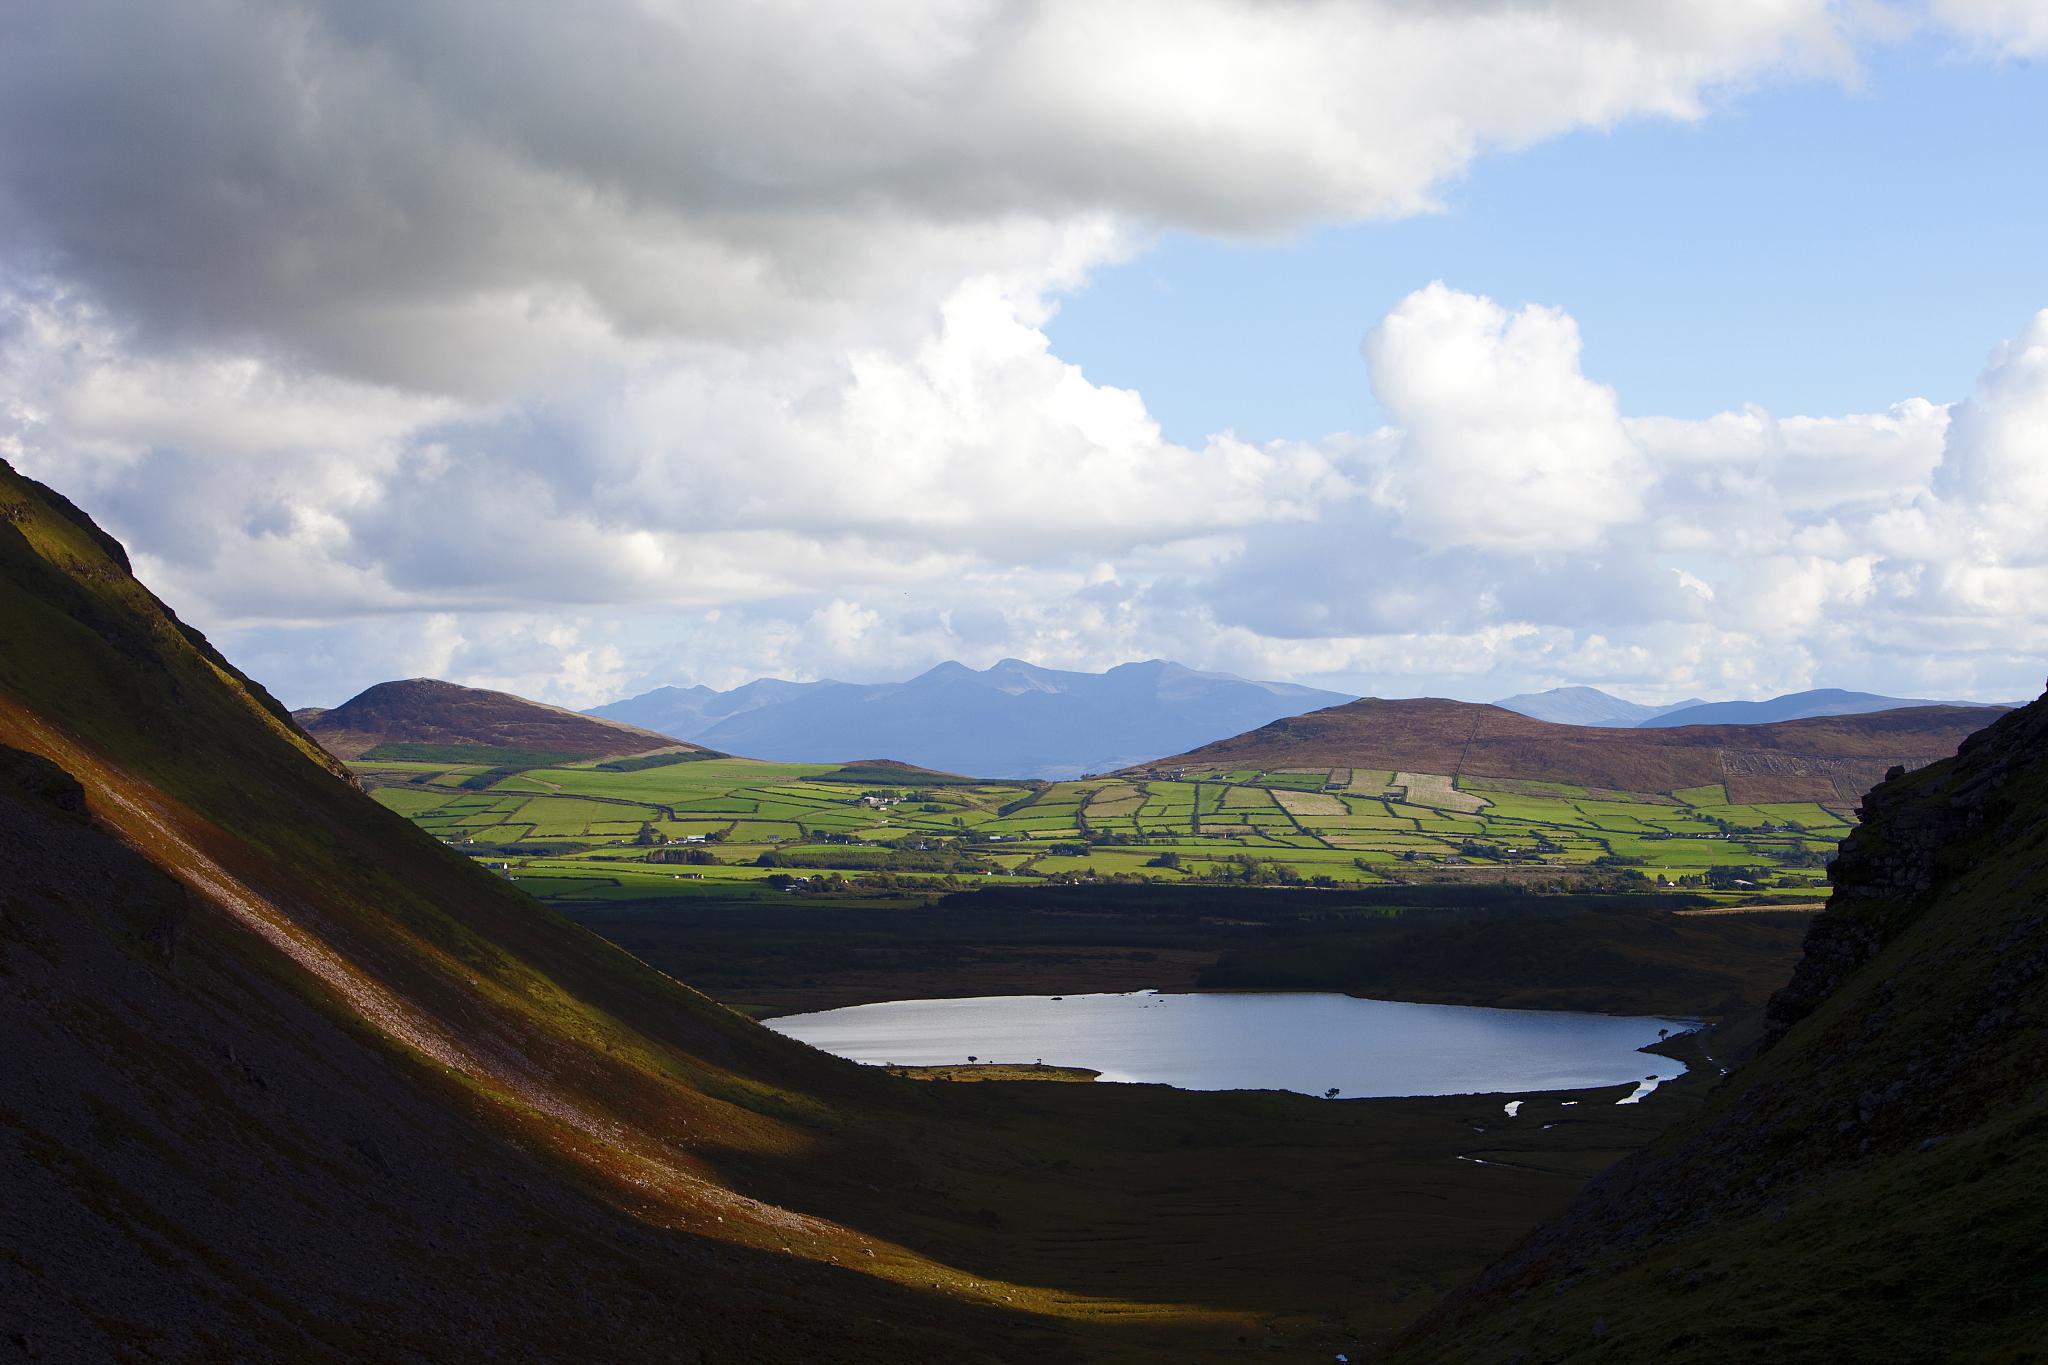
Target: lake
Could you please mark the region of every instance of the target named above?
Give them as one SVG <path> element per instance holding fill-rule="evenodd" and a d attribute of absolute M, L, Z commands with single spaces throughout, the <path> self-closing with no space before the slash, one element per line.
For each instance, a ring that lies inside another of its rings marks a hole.
<path fill-rule="evenodd" d="M 1657 1040 L 1659 1028 L 1682 1033 L 1698 1021 L 1382 1001 L 1325 993 L 1147 993 L 1056 996 L 1007 996 L 881 1002 L 764 1021 L 772 1030 L 862 1063 L 914 1065 L 1033 1061 L 1099 1070 L 1104 1081 L 1161 1083 L 1189 1090 L 1282 1089 L 1320 1096 L 1334 1086 L 1347 1097 L 1414 1096 L 1578 1088 L 1674 1078 L 1685 1070 L 1680 1062 L 1636 1050 Z"/>

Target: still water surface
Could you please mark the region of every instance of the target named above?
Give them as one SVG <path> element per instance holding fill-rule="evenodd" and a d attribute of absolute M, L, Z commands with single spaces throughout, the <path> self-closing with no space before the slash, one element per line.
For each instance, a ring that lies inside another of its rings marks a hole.
<path fill-rule="evenodd" d="M 1321 993 L 1137 994 L 1010 996 L 882 1002 L 769 1020 L 768 1027 L 827 1051 L 862 1063 L 916 1065 L 1034 1061 L 1099 1070 L 1106 1081 L 1155 1082 L 1193 1090 L 1282 1089 L 1320 1095 L 1335 1086 L 1344 1097 L 1408 1096 L 1578 1088 L 1682 1075 L 1682 1063 L 1636 1050 L 1657 1040 L 1660 1027 L 1677 1034 L 1697 1021 L 1392 1002 Z"/>

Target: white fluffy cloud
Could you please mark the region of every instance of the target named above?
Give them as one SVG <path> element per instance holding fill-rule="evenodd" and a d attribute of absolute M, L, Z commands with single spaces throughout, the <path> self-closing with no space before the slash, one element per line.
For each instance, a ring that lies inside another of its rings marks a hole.
<path fill-rule="evenodd" d="M 1512 315 L 1491 300 L 1453 290 L 1438 282 L 1404 299 L 1366 338 L 1365 349 L 1378 401 L 1403 433 L 1380 490 L 1408 533 L 1428 545 L 1518 550 L 1581 549 L 1597 543 L 1608 527 L 1639 517 L 1650 468 L 1621 422 L 1614 392 L 1581 374 L 1577 324 L 1560 310 L 1530 306 Z"/>
<path fill-rule="evenodd" d="M 2048 454 L 2048 309 L 2042 310 L 2020 334 L 1998 346 L 1969 400 L 1957 408 L 1934 488 L 1950 503 L 1981 510 L 1978 526 L 1987 534 L 1985 548 L 1998 560 L 2040 563 L 2048 560 Z"/>

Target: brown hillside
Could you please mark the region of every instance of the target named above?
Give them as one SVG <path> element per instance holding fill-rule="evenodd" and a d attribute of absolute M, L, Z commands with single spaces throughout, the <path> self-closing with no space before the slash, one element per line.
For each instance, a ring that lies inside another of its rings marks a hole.
<path fill-rule="evenodd" d="M 1642 730 L 1607 730 L 1543 722 L 1494 706 L 1431 698 L 1394 700 L 1368 698 L 1271 724 L 1134 770 L 1152 773 L 1178 767 L 1199 771 L 1237 768 L 1344 767 L 1435 773 L 1470 778 L 1512 778 L 1654 793 L 1724 782 L 1736 802 L 1819 801 L 1834 805 L 1851 805 L 1894 765 L 1917 768 L 1952 755 L 1964 737 L 1985 725 L 1987 712 L 1980 708 L 1931 707 L 1750 726 L 1703 726 Z"/>
<path fill-rule="evenodd" d="M 380 744 L 395 743 L 498 747 L 568 754 L 583 758 L 609 758 L 661 749 L 708 751 L 654 731 L 572 712 L 501 692 L 472 688 L 434 679 L 413 679 L 376 684 L 337 708 L 316 712 L 311 708 L 294 714 L 326 750 L 342 758 L 355 758 Z"/>

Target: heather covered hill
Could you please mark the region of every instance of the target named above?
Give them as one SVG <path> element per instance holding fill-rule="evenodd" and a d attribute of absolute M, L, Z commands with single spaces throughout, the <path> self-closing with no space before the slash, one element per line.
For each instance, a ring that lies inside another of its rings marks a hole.
<path fill-rule="evenodd" d="M 698 749 L 665 734 L 538 703 L 510 694 L 423 678 L 375 684 L 337 708 L 296 712 L 295 717 L 331 754 L 353 759 L 386 745 L 479 747 L 571 758 L 613 757 L 662 749 Z"/>
<path fill-rule="evenodd" d="M 2048 1329 L 2048 919 L 2048 698 L 2007 716 L 1967 742 L 1956 758 L 1886 782 L 1867 796 L 1864 820 L 1833 867 L 1834 895 L 1790 984 L 1772 1001 L 1766 1049 L 1714 1092 L 1703 1112 L 1598 1181 L 1580 1201 L 1437 1314 L 1394 1355 L 1402 1362 L 1493 1362 L 1558 1359 L 1700 1362 L 1810 1360 L 2038 1360 Z"/>
<path fill-rule="evenodd" d="M 1543 722 L 1494 706 L 1431 698 L 1392 700 L 1370 698 L 1275 722 L 1236 737 L 1144 765 L 1136 771 L 1310 768 L 1360 768 L 1475 778 L 1539 781 L 1654 794 L 1723 783 L 1734 801 L 1851 804 L 1893 765 L 1920 766 L 1951 755 L 1963 738 L 1986 723 L 1982 708 L 1932 707 L 1751 726 L 1706 726 L 1643 730 L 1612 730 Z"/>

